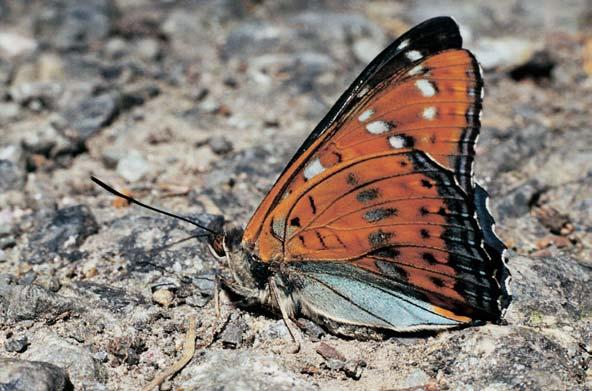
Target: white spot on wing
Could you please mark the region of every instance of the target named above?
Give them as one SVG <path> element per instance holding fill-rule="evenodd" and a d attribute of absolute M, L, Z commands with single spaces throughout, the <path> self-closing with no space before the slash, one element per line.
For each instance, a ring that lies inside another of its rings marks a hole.
<path fill-rule="evenodd" d="M 422 54 L 418 51 L 416 50 L 412 50 L 406 53 L 406 57 L 411 61 L 415 61 L 420 59 L 422 58 Z"/>
<path fill-rule="evenodd" d="M 319 158 L 315 158 L 309 163 L 306 166 L 303 173 L 304 177 L 308 180 L 324 171 L 326 169 L 325 168 L 321 163 Z"/>
<path fill-rule="evenodd" d="M 383 121 L 374 121 L 366 125 L 366 129 L 369 133 L 374 134 L 379 134 L 387 132 L 391 129 L 391 127 L 387 122 Z"/>
<path fill-rule="evenodd" d="M 389 142 L 392 147 L 396 149 L 399 149 L 404 147 L 405 145 L 405 140 L 403 137 L 399 136 L 391 136 L 393 137 L 389 137 Z"/>
<path fill-rule="evenodd" d="M 360 114 L 358 118 L 358 119 L 360 122 L 364 122 L 368 120 L 375 112 L 373 109 L 369 109 Z"/>
<path fill-rule="evenodd" d="M 420 65 L 418 65 L 414 67 L 408 72 L 409 77 L 410 76 L 414 76 L 422 72 L 423 71 L 423 67 Z"/>
<path fill-rule="evenodd" d="M 401 50 L 405 48 L 409 45 L 409 41 L 410 40 L 406 39 L 404 40 L 398 45 L 397 50 Z"/>
<path fill-rule="evenodd" d="M 428 106 L 423 110 L 422 117 L 425 119 L 430 121 L 434 119 L 437 113 L 437 109 L 433 106 Z"/>
<path fill-rule="evenodd" d="M 416 86 L 424 97 L 432 97 L 436 94 L 436 90 L 433 84 L 429 81 L 424 79 L 420 79 L 415 82 Z"/>

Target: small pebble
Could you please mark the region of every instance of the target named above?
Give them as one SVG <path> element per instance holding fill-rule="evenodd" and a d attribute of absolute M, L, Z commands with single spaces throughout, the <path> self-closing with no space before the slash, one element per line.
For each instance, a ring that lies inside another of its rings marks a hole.
<path fill-rule="evenodd" d="M 137 150 L 131 150 L 126 156 L 122 158 L 118 161 L 116 170 L 118 174 L 128 182 L 135 182 L 143 178 L 146 173 L 149 172 L 150 168 L 149 164 Z"/>
<path fill-rule="evenodd" d="M 102 362 L 107 362 L 108 358 L 108 353 L 104 351 L 97 351 L 93 356 L 97 361 Z"/>
<path fill-rule="evenodd" d="M 174 299 L 175 296 L 173 292 L 167 289 L 158 289 L 153 292 L 152 297 L 153 302 L 165 307 L 169 307 L 172 303 Z"/>
<path fill-rule="evenodd" d="M 220 155 L 225 154 L 232 151 L 233 147 L 232 143 L 224 136 L 214 136 L 209 141 L 209 145 L 214 153 Z"/>
<path fill-rule="evenodd" d="M 331 359 L 341 361 L 346 361 L 346 358 L 339 352 L 333 347 L 329 345 L 324 342 L 321 342 L 318 346 L 316 350 L 317 353 L 321 355 L 324 359 L 328 360 Z"/>
<path fill-rule="evenodd" d="M 18 336 L 20 337 L 16 337 L 10 338 L 6 340 L 4 345 L 7 352 L 15 352 L 20 353 L 24 352 L 29 344 L 28 339 L 26 336 Z"/>

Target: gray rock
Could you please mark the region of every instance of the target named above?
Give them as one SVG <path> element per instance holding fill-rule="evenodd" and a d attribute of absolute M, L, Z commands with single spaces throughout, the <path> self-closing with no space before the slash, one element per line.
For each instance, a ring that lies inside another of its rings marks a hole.
<path fill-rule="evenodd" d="M 206 27 L 210 18 L 206 17 L 202 12 L 195 12 L 195 10 L 188 8 L 172 10 L 162 24 L 161 27 L 163 34 L 169 38 L 172 51 L 182 59 L 193 59 L 203 57 L 210 55 L 216 55 L 216 51 L 209 45 L 202 44 L 212 38 Z M 208 6 L 204 2 L 200 7 Z"/>
<path fill-rule="evenodd" d="M 519 217 L 528 213 L 533 205 L 536 196 L 542 191 L 543 187 L 537 180 L 530 180 L 509 191 L 501 197 L 496 197 L 494 204 L 495 205 L 494 209 L 498 215 L 501 222 L 505 221 L 506 219 Z"/>
<path fill-rule="evenodd" d="M 36 131 L 26 133 L 22 138 L 23 145 L 27 150 L 35 154 L 41 154 L 47 156 L 49 156 L 56 145 L 58 139 L 61 137 L 55 128 L 49 125 L 41 127 Z"/>
<path fill-rule="evenodd" d="M 12 162 L 23 168 L 26 162 L 26 155 L 21 145 L 16 143 L 14 144 L 10 144 L 0 148 L 0 160 L 7 160 Z"/>
<path fill-rule="evenodd" d="M 7 352 L 15 352 L 20 353 L 24 352 L 29 344 L 27 336 L 22 335 L 22 336 L 8 338 L 4 343 L 4 347 Z"/>
<path fill-rule="evenodd" d="M 30 105 L 35 102 L 37 102 L 42 106 L 50 109 L 56 107 L 57 103 L 63 92 L 63 88 L 61 84 L 53 82 L 29 82 L 25 83 L 21 83 L 13 86 L 10 90 L 10 95 L 14 101 L 24 106 Z"/>
<path fill-rule="evenodd" d="M 94 282 L 90 281 L 79 281 L 71 287 L 78 297 L 82 297 L 86 298 L 90 301 L 108 309 L 114 312 L 119 312 L 131 305 L 135 306 L 143 304 L 146 302 L 142 296 L 131 293 L 122 288 Z"/>
<path fill-rule="evenodd" d="M 247 56 L 266 53 L 272 48 L 276 49 L 280 47 L 280 42 L 287 42 L 296 38 L 296 32 L 268 22 L 258 21 L 249 21 L 240 25 L 230 32 L 227 38 L 224 49 L 225 55 L 229 57 L 238 55 Z"/>
<path fill-rule="evenodd" d="M 322 11 L 318 12 L 307 11 L 287 18 L 283 21 L 278 22 L 258 21 L 246 21 L 231 31 L 227 38 L 223 52 L 226 57 L 251 57 L 264 54 L 275 53 L 292 53 L 312 51 L 322 53 L 328 53 L 341 58 L 346 55 L 345 46 L 362 39 L 368 39 L 375 42 L 377 46 L 384 46 L 385 37 L 381 29 L 368 19 L 358 14 Z M 331 25 L 330 30 L 325 27 Z"/>
<path fill-rule="evenodd" d="M 537 51 L 541 49 L 541 45 L 531 41 L 513 37 L 507 37 L 503 38 L 497 38 L 493 39 L 485 38 L 479 40 L 477 46 L 472 48 L 484 69 L 489 70 L 497 68 L 507 70 L 518 66 L 528 62 Z"/>
<path fill-rule="evenodd" d="M 352 48 L 357 60 L 364 64 L 366 64 L 373 60 L 382 50 L 384 46 L 383 42 L 378 42 L 371 39 L 360 39 L 355 42 L 354 43 Z"/>
<path fill-rule="evenodd" d="M 423 388 L 422 386 L 426 385 L 430 381 L 430 377 L 422 369 L 416 368 L 410 371 L 410 372 L 403 381 L 398 387 L 405 389 Z"/>
<path fill-rule="evenodd" d="M 50 332 L 45 332 L 32 342 L 30 348 L 23 354 L 23 358 L 30 360 L 47 362 L 63 368 L 69 375 L 73 384 L 76 389 L 82 389 L 87 385 L 91 385 L 106 381 L 105 376 L 104 369 L 100 363 L 94 359 L 92 353 L 85 347 L 68 341 Z"/>
<path fill-rule="evenodd" d="M 109 147 L 101 150 L 101 156 L 103 163 L 106 168 L 112 169 L 116 168 L 118 162 L 126 155 L 126 151 L 120 148 L 114 147 Z"/>
<path fill-rule="evenodd" d="M 86 205 L 78 205 L 59 209 L 49 216 L 38 222 L 36 227 L 29 237 L 28 244 L 25 254 L 29 263 L 40 264 L 48 261 L 56 257 L 59 257 L 71 260 L 77 260 L 82 256 L 79 247 L 87 237 L 98 232 L 98 225 L 94 216 Z"/>
<path fill-rule="evenodd" d="M 585 378 L 585 367 L 577 363 L 582 359 L 580 345 L 582 334 L 589 330 L 589 319 L 582 318 L 581 314 L 590 313 L 592 302 L 588 299 L 592 294 L 591 276 L 589 270 L 570 259 L 562 258 L 542 258 L 512 257 L 509 262 L 513 277 L 511 288 L 514 297 L 506 315 L 507 325 L 490 325 L 443 334 L 432 345 L 431 354 L 419 362 L 419 367 L 433 378 L 441 368 L 445 368 L 448 386 L 452 389 L 463 388 L 470 384 L 475 390 L 490 387 L 494 389 L 585 389 L 580 380 Z"/>
<path fill-rule="evenodd" d="M 296 321 L 301 330 L 303 331 L 314 340 L 318 340 L 326 334 L 324 329 L 312 321 L 305 318 L 300 318 Z"/>
<path fill-rule="evenodd" d="M 491 151 L 489 161 L 485 162 L 486 166 L 492 166 L 493 172 L 506 172 L 518 169 L 527 161 L 537 156 L 537 152 L 544 148 L 544 146 L 552 142 L 552 134 L 551 130 L 543 126 L 534 123 L 529 126 L 520 129 L 514 128 L 508 130 L 509 137 L 505 139 Z M 525 110 L 521 109 L 519 114 L 523 114 Z"/>
<path fill-rule="evenodd" d="M 232 151 L 233 146 L 230 140 L 223 136 L 216 136 L 209 139 L 208 143 L 213 152 L 219 155 L 225 154 Z"/>
<path fill-rule="evenodd" d="M 202 295 L 213 296 L 214 294 L 214 290 L 216 289 L 215 276 L 213 273 L 205 273 L 207 274 L 202 274 L 192 277 L 192 283 Z"/>
<path fill-rule="evenodd" d="M 66 372 L 61 368 L 55 365 L 45 362 L 20 360 L 7 358 L 0 358 L 0 388 L 4 391 L 29 391 L 33 390 L 44 391 L 66 391 L 72 389 L 72 385 Z"/>
<path fill-rule="evenodd" d="M 161 47 L 159 41 L 153 38 L 143 38 L 134 43 L 134 51 L 136 55 L 140 58 L 144 60 L 151 61 L 155 60 L 159 58 L 161 53 Z"/>
<path fill-rule="evenodd" d="M 222 350 L 224 351 L 209 351 L 204 355 L 194 360 L 177 376 L 176 381 L 179 388 L 188 389 L 205 389 L 209 390 L 223 388 L 228 391 L 243 390 L 259 390 L 263 391 L 270 390 L 278 391 L 287 390 L 314 390 L 318 387 L 288 371 L 279 364 L 277 357 L 263 355 L 249 351 Z"/>
<path fill-rule="evenodd" d="M 72 300 L 45 289 L 40 286 L 34 285 L 16 285 L 14 281 L 9 278 L 0 278 L 0 314 L 5 322 L 12 323 L 27 320 L 31 320 L 52 319 L 68 311 L 72 311 L 77 308 Z"/>
<path fill-rule="evenodd" d="M 14 120 L 19 117 L 21 113 L 21 109 L 19 105 L 15 103 L 11 102 L 0 102 L 0 124 L 4 124 Z"/>
<path fill-rule="evenodd" d="M 34 52 L 38 47 L 38 42 L 32 38 L 16 33 L 1 31 L 0 34 L 0 53 L 3 58 L 19 57 Z"/>
<path fill-rule="evenodd" d="M 4 59 L 0 59 L 0 86 L 7 84 L 10 80 L 12 76 L 13 70 L 13 63 Z"/>
<path fill-rule="evenodd" d="M 195 235 L 196 231 L 192 231 L 186 224 L 174 219 L 158 216 L 135 216 L 131 215 L 114 221 L 109 224 L 118 231 L 118 236 L 114 238 L 116 249 L 127 262 L 127 268 L 131 271 L 147 272 L 154 270 L 169 270 L 177 263 L 182 270 L 192 270 L 196 266 L 200 271 L 208 258 L 204 259 L 203 255 L 207 250 L 203 242 L 199 241 L 187 240 L 170 247 L 170 243 Z M 199 222 L 212 229 L 220 229 L 221 220 L 210 215 L 203 214 L 191 217 Z M 201 233 L 199 229 L 197 233 Z"/>
<path fill-rule="evenodd" d="M 7 160 L 0 160 L 0 193 L 5 192 L 12 190 L 20 190 L 24 187 L 25 181 L 25 174 L 24 170 L 15 163 L 11 161 Z"/>
<path fill-rule="evenodd" d="M 16 245 L 16 240 L 14 236 L 10 235 L 4 236 L 1 231 L 0 234 L 0 249 L 4 250 L 5 249 L 13 247 Z"/>
<path fill-rule="evenodd" d="M 150 165 L 137 150 L 131 150 L 124 156 L 118 161 L 116 169 L 117 173 L 128 182 L 135 182 L 143 178 L 145 174 L 151 171 Z"/>
<path fill-rule="evenodd" d="M 71 2 L 57 3 L 59 7 L 49 8 L 52 11 L 38 14 L 35 21 L 36 25 L 37 37 L 41 40 L 59 49 L 84 49 L 89 45 L 106 37 L 112 28 L 112 19 L 115 9 L 113 2 L 110 0 L 92 0 L 83 2 Z"/>
<path fill-rule="evenodd" d="M 219 338 L 225 347 L 231 348 L 235 349 L 240 348 L 243 343 L 244 335 L 247 330 L 248 330 L 248 326 L 244 320 L 236 313 L 232 313 L 230 319 L 220 334 Z"/>
<path fill-rule="evenodd" d="M 114 93 L 104 93 L 96 96 L 89 97 L 79 102 L 74 102 L 74 104 L 65 110 L 63 114 L 65 121 L 77 132 L 73 136 L 82 143 L 92 136 L 104 126 L 109 124 L 118 114 L 120 103 L 120 98 L 118 94 Z"/>
<path fill-rule="evenodd" d="M 128 110 L 133 107 L 142 105 L 159 95 L 161 92 L 160 88 L 157 84 L 148 83 L 144 84 L 138 85 L 123 91 L 122 102 L 122 110 Z"/>
<path fill-rule="evenodd" d="M 314 37 L 312 41 L 319 45 L 319 50 L 329 48 L 336 43 L 348 45 L 352 42 L 362 39 L 369 39 L 375 42 L 383 48 L 386 43 L 385 36 L 381 28 L 372 21 L 359 13 L 354 13 L 323 11 L 319 12 L 307 11 L 292 17 L 288 18 L 288 25 L 298 26 L 298 35 L 302 38 L 310 39 Z M 331 29 L 326 28 L 327 25 L 332 25 Z"/>
<path fill-rule="evenodd" d="M 126 40 L 120 37 L 115 37 L 108 40 L 105 45 L 103 49 L 104 53 L 111 58 L 118 59 L 123 57 L 129 54 L 130 50 L 129 46 Z"/>

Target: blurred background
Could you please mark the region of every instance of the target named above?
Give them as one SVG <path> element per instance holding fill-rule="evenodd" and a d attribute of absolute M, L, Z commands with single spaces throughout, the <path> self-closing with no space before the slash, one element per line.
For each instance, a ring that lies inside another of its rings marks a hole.
<path fill-rule="evenodd" d="M 414 25 L 432 16 L 451 15 L 459 22 L 466 46 L 473 51 L 485 70 L 485 101 L 475 177 L 488 188 L 499 233 L 516 256 L 524 256 L 529 267 L 552 258 L 546 271 L 553 287 L 559 275 L 590 276 L 592 253 L 592 0 L 509 1 L 160 1 L 138 0 L 34 1 L 0 0 L 0 276 L 0 302 L 6 347 L 8 357 L 63 363 L 76 386 L 134 386 L 174 358 L 186 308 L 203 312 L 204 323 L 211 314 L 204 309 L 213 292 L 212 269 L 215 263 L 201 242 L 183 239 L 196 234 L 190 227 L 115 200 L 88 180 L 92 174 L 147 202 L 191 216 L 212 227 L 220 227 L 223 218 L 244 225 L 291 155 L 354 78 L 388 43 Z M 571 316 L 589 321 L 590 314 L 567 298 L 588 293 L 585 283 L 570 277 L 559 285 L 570 286 L 571 293 L 531 293 L 531 310 L 556 300 L 570 302 L 577 313 L 547 319 L 548 313 L 527 313 L 532 322 L 559 329 Z M 570 384 L 576 388 L 591 378 L 584 364 L 561 368 L 559 352 L 548 364 L 545 376 L 559 376 L 556 384 Z M 487 384 L 509 368 L 476 368 L 451 375 L 450 384 Z M 349 387 L 347 371 L 334 370 L 341 375 L 313 380 L 322 386 Z M 433 382 L 447 360 L 432 358 L 433 370 L 422 368 L 421 382 Z M 356 385 L 366 387 L 400 384 L 376 371 L 373 382 Z M 255 338 L 276 338 L 282 326 L 269 321 L 267 334 L 253 331 Z M 293 384 L 308 388 L 306 376 L 279 369 Z M 241 330 L 254 330 L 253 319 L 244 314 L 232 321 Z M 39 286 L 44 290 L 15 301 L 22 287 Z M 52 357 L 48 348 L 74 351 L 69 359 Z M 591 346 L 589 337 L 570 335 L 576 345 Z M 223 369 L 226 358 L 238 364 L 235 356 L 215 356 Z M 515 375 L 507 378 L 508 387 L 523 383 Z M 63 296 L 75 299 L 81 309 L 62 301 Z M 493 374 L 472 379 L 471 370 Z M 227 336 L 226 347 L 243 345 Z M 256 357 L 244 356 L 245 362 L 258 362 Z M 258 370 L 248 367 L 235 376 Z M 31 296 L 45 305 L 33 305 Z"/>

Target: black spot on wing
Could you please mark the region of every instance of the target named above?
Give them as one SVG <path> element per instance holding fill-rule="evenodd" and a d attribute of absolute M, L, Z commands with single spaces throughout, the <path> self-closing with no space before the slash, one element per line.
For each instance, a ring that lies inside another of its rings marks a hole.
<path fill-rule="evenodd" d="M 309 203 L 313 214 L 316 214 L 316 206 L 313 198 L 311 197 L 313 196 L 308 196 Z"/>
<path fill-rule="evenodd" d="M 358 184 L 359 183 L 359 179 L 358 178 L 354 173 L 349 173 L 346 178 L 346 183 L 349 185 L 354 186 Z"/>
<path fill-rule="evenodd" d="M 426 261 L 428 263 L 432 265 L 434 265 L 438 263 L 437 259 L 435 257 L 432 253 L 426 252 L 425 251 L 422 255 L 422 259 Z"/>
<path fill-rule="evenodd" d="M 373 232 L 369 234 L 368 238 L 369 244 L 370 242 L 371 247 L 378 247 L 387 244 L 389 241 L 394 235 L 394 233 L 384 231 L 380 229 L 377 231 Z"/>
<path fill-rule="evenodd" d="M 375 208 L 377 209 L 372 209 L 368 211 L 364 214 L 364 219 L 371 223 L 377 222 L 397 215 L 398 212 L 396 208 Z"/>
<path fill-rule="evenodd" d="M 433 186 L 433 185 L 429 180 L 423 179 L 421 181 L 421 185 L 426 188 L 432 188 Z"/>
<path fill-rule="evenodd" d="M 409 280 L 409 273 L 402 267 L 394 263 L 386 261 L 376 260 L 375 264 L 377 267 L 384 275 L 397 280 L 405 282 Z"/>
<path fill-rule="evenodd" d="M 399 250 L 395 247 L 390 246 L 377 249 L 369 253 L 368 252 L 368 256 L 380 258 L 382 258 L 394 260 L 401 254 Z"/>
<path fill-rule="evenodd" d="M 371 188 L 371 189 L 362 190 L 357 194 L 356 198 L 358 201 L 363 203 L 371 201 L 376 199 L 379 195 L 379 191 L 375 188 Z"/>

